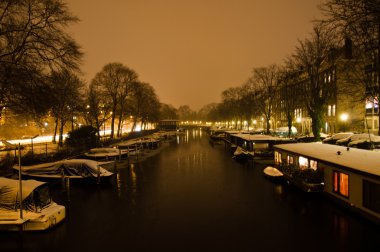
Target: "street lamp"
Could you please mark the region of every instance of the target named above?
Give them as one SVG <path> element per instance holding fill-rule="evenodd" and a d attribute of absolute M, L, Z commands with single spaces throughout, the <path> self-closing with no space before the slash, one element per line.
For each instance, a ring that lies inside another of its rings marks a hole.
<path fill-rule="evenodd" d="M 340 116 L 341 121 L 346 122 L 347 121 L 349 116 L 348 115 L 347 113 L 342 113 Z"/>
<path fill-rule="evenodd" d="M 347 123 L 349 116 L 347 113 L 343 113 L 340 115 L 340 119 L 343 123 L 343 130 L 346 131 L 347 129 Z"/>

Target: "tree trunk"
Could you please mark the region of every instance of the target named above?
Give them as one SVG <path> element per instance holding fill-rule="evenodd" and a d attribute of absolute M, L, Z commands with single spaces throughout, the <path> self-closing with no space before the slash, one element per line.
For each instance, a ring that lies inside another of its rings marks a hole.
<path fill-rule="evenodd" d="M 292 117 L 290 113 L 287 114 L 287 118 L 288 134 L 289 139 L 292 135 Z"/>
<path fill-rule="evenodd" d="M 54 133 L 52 138 L 52 142 L 55 143 L 56 143 L 56 138 L 58 126 L 58 117 L 56 117 L 54 121 L 55 122 Z"/>
<path fill-rule="evenodd" d="M 119 116 L 119 118 L 117 130 L 117 137 L 120 137 L 121 135 L 122 121 L 123 117 L 122 119 L 122 113 L 120 113 Z"/>
<path fill-rule="evenodd" d="M 63 120 L 61 120 L 60 123 L 59 136 L 59 140 L 58 144 L 61 148 L 63 145 L 63 132 L 64 124 L 65 124 Z"/>
<path fill-rule="evenodd" d="M 319 141 L 320 139 L 320 131 L 322 127 L 323 121 L 323 111 L 322 109 L 318 109 L 320 110 L 316 110 L 311 116 L 312 120 L 312 129 L 315 141 Z"/>

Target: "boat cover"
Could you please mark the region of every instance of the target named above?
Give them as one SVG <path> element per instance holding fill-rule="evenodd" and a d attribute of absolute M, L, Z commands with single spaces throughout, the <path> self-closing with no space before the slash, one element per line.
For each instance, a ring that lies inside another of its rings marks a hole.
<path fill-rule="evenodd" d="M 21 167 L 23 174 L 34 175 L 47 175 L 53 177 L 57 177 L 61 176 L 68 177 L 75 177 L 75 176 L 84 178 L 89 177 L 98 177 L 98 167 L 99 169 L 100 176 L 109 176 L 113 174 L 102 167 L 102 165 L 108 164 L 111 162 L 98 162 L 93 160 L 85 159 L 67 159 L 60 161 L 35 165 Z M 17 164 L 13 168 L 18 170 L 19 168 Z"/>
<path fill-rule="evenodd" d="M 7 209 L 15 209 L 19 208 L 19 180 L 10 179 L 6 178 L 0 177 L 0 208 Z M 25 209 L 35 208 L 35 203 L 31 198 L 32 192 L 38 188 L 42 187 L 47 182 L 42 182 L 34 180 L 22 180 L 22 200 L 25 205 Z M 50 196 L 48 200 L 50 202 Z"/>

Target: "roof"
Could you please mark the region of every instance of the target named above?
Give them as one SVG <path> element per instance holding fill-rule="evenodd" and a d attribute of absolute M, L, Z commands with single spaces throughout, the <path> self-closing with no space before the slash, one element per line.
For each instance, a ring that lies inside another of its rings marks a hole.
<path fill-rule="evenodd" d="M 0 207 L 10 208 L 14 208 L 14 207 L 19 200 L 18 198 L 19 188 L 19 180 L 10 179 L 6 178 L 0 177 Z M 47 182 L 42 182 L 34 180 L 22 180 L 22 200 L 25 200 L 34 190 L 40 186 L 41 186 Z"/>
<path fill-rule="evenodd" d="M 275 145 L 274 148 L 283 150 L 302 155 L 318 160 L 327 162 L 341 166 L 357 170 L 363 172 L 375 175 L 380 176 L 380 152 L 373 151 L 354 148 L 348 148 L 344 146 L 340 146 L 328 144 L 316 143 L 296 143 L 294 144 L 287 144 Z M 337 153 L 340 152 L 340 155 Z"/>
<path fill-rule="evenodd" d="M 239 133 L 241 134 L 233 134 L 231 135 L 242 139 L 248 141 L 286 141 L 291 139 L 280 137 L 276 137 L 268 135 L 254 134 L 243 134 Z"/>

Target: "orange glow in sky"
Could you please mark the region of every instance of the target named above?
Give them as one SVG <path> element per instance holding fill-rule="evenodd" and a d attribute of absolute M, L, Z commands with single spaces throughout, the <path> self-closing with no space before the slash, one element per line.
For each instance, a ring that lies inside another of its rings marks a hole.
<path fill-rule="evenodd" d="M 297 40 L 306 38 L 312 31 L 312 20 L 321 16 L 317 6 L 323 0 L 66 0 L 70 11 L 82 20 L 69 28 L 69 32 L 82 47 L 85 54 L 82 70 L 86 81 L 90 82 L 106 63 L 119 62 L 135 70 L 139 75 L 139 79 L 152 85 L 162 102 L 175 106 L 188 105 L 194 110 L 198 110 L 204 105 L 214 102 L 220 102 L 221 92 L 230 87 L 240 86 L 249 78 L 254 67 L 260 67 L 275 63 L 281 65 L 287 56 L 293 53 Z"/>

